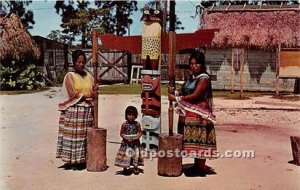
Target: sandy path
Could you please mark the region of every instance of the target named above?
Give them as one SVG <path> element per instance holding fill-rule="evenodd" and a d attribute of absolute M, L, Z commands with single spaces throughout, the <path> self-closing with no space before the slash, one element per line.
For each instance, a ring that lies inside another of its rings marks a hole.
<path fill-rule="evenodd" d="M 300 189 L 300 167 L 289 163 L 292 158 L 289 138 L 291 135 L 300 136 L 300 130 L 299 111 L 291 111 L 260 109 L 255 108 L 277 108 L 300 109 L 300 102 L 287 102 L 283 100 L 276 100 L 269 97 L 260 97 L 248 100 L 233 100 L 215 99 L 215 108 L 218 121 L 217 134 L 218 149 L 222 153 L 226 150 L 255 150 L 255 158 L 250 159 L 242 158 L 222 158 L 208 161 L 208 165 L 212 167 L 217 174 L 204 177 L 187 177 L 183 175 L 175 178 L 161 177 L 156 174 L 157 160 L 145 160 L 144 174 L 136 176 L 124 176 L 114 174 L 121 169 L 113 165 L 119 144 L 110 142 L 120 142 L 119 131 L 119 126 L 124 119 L 124 109 L 129 104 L 139 107 L 140 101 L 139 96 L 121 95 L 99 95 L 99 126 L 107 128 L 108 132 L 107 141 L 107 163 L 109 167 L 107 171 L 98 173 L 92 173 L 85 170 L 78 171 L 58 169 L 62 164 L 61 160 L 55 158 L 57 134 L 57 124 L 59 113 L 56 106 L 61 97 L 57 87 L 55 90 L 32 94 L 16 95 L 0 95 L 0 189 L 10 190 L 23 189 L 125 189 L 212 189 Z M 163 107 L 162 120 L 163 132 L 167 131 L 167 97 L 162 98 Z M 276 102 L 277 105 L 258 104 L 254 102 Z M 184 164 L 190 163 L 192 159 L 184 159 Z"/>

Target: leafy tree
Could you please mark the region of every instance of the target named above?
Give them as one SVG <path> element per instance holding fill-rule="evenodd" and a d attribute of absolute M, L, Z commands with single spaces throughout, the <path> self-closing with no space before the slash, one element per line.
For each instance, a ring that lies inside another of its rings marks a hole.
<path fill-rule="evenodd" d="M 68 44 L 68 45 L 72 45 L 72 42 L 76 40 L 75 39 L 72 35 L 63 34 L 60 30 L 53 30 L 50 32 L 51 33 L 47 35 L 47 38 L 57 41 L 61 43 Z"/>
<path fill-rule="evenodd" d="M 62 22 L 61 27 L 63 28 L 62 33 L 59 34 L 57 31 L 53 31 L 49 36 L 54 37 L 50 39 L 57 38 L 63 38 L 60 40 L 64 41 L 67 40 L 69 44 L 76 40 L 76 36 L 81 38 L 81 43 L 82 49 L 90 45 L 91 39 L 91 33 L 92 28 L 97 28 L 105 32 L 102 30 L 103 24 L 102 18 L 109 14 L 109 9 L 107 8 L 100 9 L 90 8 L 90 2 L 86 1 L 75 1 L 70 0 L 66 2 L 64 1 L 56 1 L 55 8 L 57 13 L 62 16 Z M 73 36 L 68 38 L 66 35 Z"/>
<path fill-rule="evenodd" d="M 133 11 L 137 11 L 138 10 L 137 5 L 137 1 L 96 1 L 95 4 L 99 9 L 106 9 L 111 10 L 105 14 L 102 18 L 103 22 L 101 23 L 101 27 L 103 28 L 105 33 L 109 33 L 118 35 L 122 35 L 126 34 L 126 30 L 133 21 L 130 17 Z"/>
<path fill-rule="evenodd" d="M 79 24 L 80 25 L 71 24 L 73 19 L 77 19 L 79 18 L 78 13 L 80 10 L 86 10 L 89 3 L 90 2 L 86 2 L 82 1 L 77 3 L 77 7 L 74 7 L 74 1 L 69 0 L 67 5 L 66 3 L 65 5 L 65 1 L 56 1 L 55 7 L 57 14 L 61 14 L 62 18 L 62 22 L 61 27 L 63 28 L 62 33 L 67 34 L 65 35 L 70 35 L 69 39 L 71 43 L 75 41 L 75 37 L 81 35 L 82 36 L 81 41 L 82 46 L 85 47 L 87 43 L 86 42 L 86 26 Z M 52 36 L 53 35 L 57 34 L 59 38 L 63 36 L 60 35 L 52 31 Z"/>
<path fill-rule="evenodd" d="M 3 11 L 7 11 L 11 13 L 13 13 L 19 16 L 24 27 L 28 29 L 32 29 L 34 24 L 35 24 L 34 17 L 34 15 L 32 11 L 26 11 L 25 6 L 28 6 L 32 1 L 1 1 L 0 7 Z"/>
<path fill-rule="evenodd" d="M 90 8 L 91 3 L 87 1 L 75 1 L 77 2 L 71 0 L 67 1 L 56 1 L 55 8 L 57 13 L 62 16 L 62 22 L 61 27 L 63 28 L 62 33 L 73 36 L 73 38 L 68 38 L 69 42 L 74 42 L 76 37 L 81 36 L 81 42 L 83 49 L 88 45 L 91 40 L 91 36 L 90 32 L 92 28 L 96 28 L 101 29 L 103 33 L 114 33 L 118 35 L 122 35 L 126 34 L 126 28 L 133 22 L 129 17 L 133 11 L 137 10 L 136 1 L 95 1 L 95 5 L 97 9 Z M 56 31 L 52 31 L 49 35 L 55 38 L 66 37 Z"/>

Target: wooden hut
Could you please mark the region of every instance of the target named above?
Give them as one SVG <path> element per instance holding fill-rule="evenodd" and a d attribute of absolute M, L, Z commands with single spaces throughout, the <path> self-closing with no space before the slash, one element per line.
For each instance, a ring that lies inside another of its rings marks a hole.
<path fill-rule="evenodd" d="M 287 5 L 243 5 L 213 6 L 206 9 L 201 19 L 202 27 L 205 29 L 216 28 L 220 29 L 213 40 L 212 46 L 208 48 L 206 54 L 209 70 L 213 74 L 217 74 L 217 81 L 213 81 L 214 89 L 240 90 L 242 86 L 243 90 L 263 91 L 275 91 L 277 81 L 278 83 L 278 89 L 282 91 L 294 91 L 294 79 L 276 79 L 278 71 L 278 51 L 283 48 L 300 48 L 300 33 L 299 28 L 300 18 L 300 14 L 299 4 Z"/>
<path fill-rule="evenodd" d="M 69 63 L 68 58 L 69 45 L 52 40 L 39 36 L 33 36 L 33 38 L 36 43 L 40 49 L 41 53 L 41 56 L 37 59 L 33 61 L 36 63 L 37 67 L 43 70 L 48 79 L 52 80 L 53 79 L 60 78 L 61 81 L 66 71 L 68 71 L 68 67 Z"/>
<path fill-rule="evenodd" d="M 40 51 L 28 32 L 24 27 L 21 22 L 19 17 L 12 13 L 7 14 L 0 14 L 0 42 L 1 40 L 0 47 L 0 63 L 5 65 L 6 64 L 10 64 L 12 60 L 17 61 L 29 57 L 37 58 L 40 54 Z"/>

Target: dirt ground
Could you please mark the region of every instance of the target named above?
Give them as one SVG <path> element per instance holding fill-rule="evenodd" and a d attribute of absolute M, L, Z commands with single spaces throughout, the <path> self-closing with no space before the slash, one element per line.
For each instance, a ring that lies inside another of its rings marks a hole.
<path fill-rule="evenodd" d="M 208 190 L 222 189 L 239 190 L 243 189 L 252 190 L 268 189 L 273 190 L 284 190 L 300 189 L 300 167 L 291 163 L 292 158 L 290 140 L 290 136 L 300 136 L 300 116 L 299 112 L 300 102 L 289 102 L 285 100 L 280 100 L 265 96 L 244 100 L 227 100 L 219 98 L 214 98 L 215 110 L 218 124 L 216 126 L 218 149 L 221 154 L 228 150 L 255 150 L 255 158 L 220 158 L 207 161 L 207 165 L 213 168 L 216 174 L 199 177 L 188 177 L 183 174 L 179 177 L 162 177 L 157 175 L 157 159 L 145 160 L 144 173 L 137 175 L 126 176 L 115 174 L 122 169 L 114 166 L 114 159 L 120 145 L 114 142 L 120 142 L 119 127 L 124 120 L 124 110 L 127 105 L 140 106 L 140 95 L 99 95 L 99 126 L 107 129 L 107 158 L 108 170 L 104 172 L 89 172 L 85 170 L 76 171 L 57 168 L 64 163 L 59 159 L 55 158 L 57 138 L 58 122 L 59 113 L 57 109 L 57 103 L 62 99 L 60 88 L 53 88 L 47 91 L 32 94 L 14 95 L 0 95 L 0 190 L 55 189 L 123 189 L 153 189 L 157 190 L 164 189 L 203 189 Z M 166 132 L 168 127 L 167 122 L 167 110 L 168 104 L 167 97 L 162 97 L 162 132 Z M 183 164 L 193 163 L 191 158 L 185 158 Z"/>

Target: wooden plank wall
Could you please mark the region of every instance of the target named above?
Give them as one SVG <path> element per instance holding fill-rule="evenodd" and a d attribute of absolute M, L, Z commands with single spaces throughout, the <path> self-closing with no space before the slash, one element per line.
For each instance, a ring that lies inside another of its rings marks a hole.
<path fill-rule="evenodd" d="M 277 56 L 275 52 L 256 50 L 245 50 L 245 56 L 243 82 L 244 82 L 243 89 L 253 91 L 275 91 L 275 87 L 276 73 L 275 74 Z M 217 74 L 217 81 L 212 81 L 213 87 L 214 89 L 227 90 L 231 90 L 231 80 L 230 76 L 231 62 L 231 49 L 224 50 L 214 49 L 208 49 L 206 52 L 206 59 L 208 70 L 212 74 Z M 295 79 L 280 79 L 279 90 L 284 91 L 293 92 Z M 239 70 L 234 72 L 235 77 L 234 84 L 234 90 L 239 91 L 240 87 L 239 74 Z"/>
<path fill-rule="evenodd" d="M 101 77 L 101 80 L 112 81 L 123 81 L 127 80 L 128 76 L 127 75 L 127 56 L 124 56 L 120 61 L 116 63 L 116 68 L 112 68 Z M 107 68 L 108 66 L 108 62 L 105 60 L 108 60 L 111 64 L 123 54 L 122 52 L 113 52 L 115 53 L 109 52 L 101 52 L 101 53 L 102 56 L 97 57 L 99 58 L 99 62 L 100 68 L 99 75 L 104 72 Z M 125 76 L 125 77 L 119 73 L 122 72 Z M 115 69 L 117 69 L 121 72 L 119 72 Z M 105 59 L 103 58 L 104 56 L 105 58 Z"/>
<path fill-rule="evenodd" d="M 120 82 L 125 81 L 128 79 L 127 72 L 127 56 L 125 56 L 116 64 L 116 69 L 114 68 L 111 69 L 102 76 L 101 79 L 103 81 L 111 81 Z M 115 60 L 122 55 L 122 52 L 118 51 L 120 52 L 98 52 L 98 74 L 101 75 L 108 67 L 108 62 L 112 63 Z M 90 71 L 91 72 L 93 71 L 92 64 L 91 55 L 92 57 L 92 51 L 89 49 L 85 50 L 84 50 L 86 54 L 87 60 L 86 69 Z M 71 52 L 70 50 L 68 59 L 69 61 L 69 70 L 73 70 L 73 66 Z M 120 74 L 121 71 L 123 74 L 124 72 L 125 77 Z M 120 72 L 116 70 L 117 68 Z"/>

